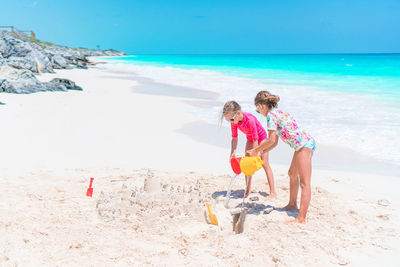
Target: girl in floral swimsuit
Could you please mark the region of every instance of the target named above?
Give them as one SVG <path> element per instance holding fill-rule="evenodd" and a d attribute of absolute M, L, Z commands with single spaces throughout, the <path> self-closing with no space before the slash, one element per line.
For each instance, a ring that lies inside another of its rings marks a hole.
<path fill-rule="evenodd" d="M 231 124 L 232 139 L 231 144 L 231 149 L 230 158 L 235 156 L 238 140 L 238 129 L 246 135 L 247 141 L 245 151 L 257 147 L 267 141 L 267 135 L 265 130 L 255 116 L 249 113 L 242 112 L 240 105 L 234 101 L 230 101 L 225 103 L 222 113 L 221 120 L 224 118 Z M 268 156 L 268 152 L 261 151 L 261 157 L 263 161 L 263 167 L 265 171 L 267 178 L 270 190 L 269 198 L 274 198 L 276 195 L 274 183 L 273 173 L 269 164 Z M 246 191 L 243 196 L 246 197 L 250 194 L 251 190 L 251 176 L 246 176 Z"/>
<path fill-rule="evenodd" d="M 296 219 L 288 222 L 294 222 L 305 223 L 306 215 L 309 205 L 311 197 L 311 190 L 310 185 L 312 165 L 311 162 L 313 153 L 315 150 L 315 140 L 307 132 L 303 131 L 299 124 L 287 113 L 279 109 L 277 105 L 280 99 L 279 96 L 273 95 L 266 91 L 260 91 L 255 98 L 255 103 L 258 112 L 267 118 L 267 123 L 268 137 L 267 141 L 257 147 L 247 151 L 251 155 L 256 155 L 262 151 L 268 151 L 274 148 L 278 142 L 278 136 L 286 143 L 295 150 L 288 174 L 290 178 L 290 197 L 288 205 L 284 207 L 286 210 L 297 209 L 297 199 L 299 184 L 301 188 L 300 210 Z"/>

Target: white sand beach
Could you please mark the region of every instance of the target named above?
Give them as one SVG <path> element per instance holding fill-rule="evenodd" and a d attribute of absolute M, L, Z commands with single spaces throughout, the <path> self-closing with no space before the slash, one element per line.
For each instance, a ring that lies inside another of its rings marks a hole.
<path fill-rule="evenodd" d="M 1 140 L 0 169 L 0 266 L 9 266 L 217 266 L 398 266 L 400 261 L 400 198 L 397 192 L 400 185 L 400 175 L 395 167 L 376 162 L 351 152 L 341 153 L 339 148 L 318 147 L 315 154 L 312 181 L 312 196 L 307 225 L 283 223 L 296 216 L 296 212 L 286 212 L 279 208 L 286 206 L 289 196 L 287 171 L 292 153 L 282 142 L 270 156 L 277 186 L 278 198 L 267 199 L 268 188 L 264 172 L 260 171 L 254 177 L 253 191 L 244 203 L 249 210 L 245 218 L 243 234 L 235 234 L 232 229 L 232 218 L 230 211 L 242 202 L 238 195 L 244 191 L 244 176 L 235 183 L 229 209 L 223 207 L 226 190 L 233 174 L 228 162 L 230 131 L 227 127 L 220 128 L 192 116 L 189 112 L 194 105 L 208 105 L 216 100 L 216 93 L 152 82 L 131 72 L 112 70 L 102 63 L 88 69 L 61 70 L 54 74 L 44 74 L 37 78 L 44 82 L 56 77 L 71 79 L 82 87 L 84 91 L 46 92 L 26 95 L 0 94 L 0 101 L 7 104 L 0 106 Z M 209 202 L 219 221 L 219 226 L 207 224 L 204 216 L 205 202 Z M 85 196 L 90 177 L 94 177 L 92 198 Z M 269 213 L 265 212 L 271 207 L 275 208 Z"/>

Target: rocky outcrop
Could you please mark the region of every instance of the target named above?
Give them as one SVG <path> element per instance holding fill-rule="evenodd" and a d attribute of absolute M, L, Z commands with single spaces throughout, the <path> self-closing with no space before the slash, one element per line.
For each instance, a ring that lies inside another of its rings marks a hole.
<path fill-rule="evenodd" d="M 23 33 L 0 31 L 0 92 L 17 93 L 31 93 L 43 91 L 54 91 L 83 90 L 73 82 L 69 80 L 56 78 L 49 82 L 40 82 L 35 76 L 41 73 L 52 73 L 57 69 L 85 68 L 92 63 L 86 58 L 90 56 L 121 56 L 126 54 L 113 50 L 93 50 L 82 48 L 70 48 L 32 39 Z"/>
<path fill-rule="evenodd" d="M 0 73 L 8 78 L 6 79 L 0 77 L 0 92 L 15 93 L 31 93 L 43 91 L 57 91 L 78 90 L 82 90 L 82 88 L 78 86 L 73 82 L 67 79 L 56 78 L 48 82 L 40 82 L 32 72 L 28 70 L 24 69 L 19 69 L 15 68 L 5 65 L 0 68 Z"/>

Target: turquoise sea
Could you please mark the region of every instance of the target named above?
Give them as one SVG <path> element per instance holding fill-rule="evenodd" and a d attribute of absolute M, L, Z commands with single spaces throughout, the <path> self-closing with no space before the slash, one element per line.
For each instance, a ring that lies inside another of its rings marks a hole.
<path fill-rule="evenodd" d="M 280 107 L 290 112 L 302 124 L 304 128 L 312 133 L 320 143 L 349 148 L 382 161 L 400 165 L 400 142 L 397 138 L 400 133 L 400 54 L 315 54 L 311 55 L 137 55 L 108 59 L 111 62 L 128 67 L 140 76 L 147 77 L 159 82 L 217 92 L 220 96 L 218 100 L 222 102 L 233 99 L 237 100 L 245 110 L 254 111 L 253 100 L 256 93 L 260 90 L 268 90 L 281 97 Z M 192 113 L 207 121 L 216 122 L 221 107 L 197 109 Z"/>
<path fill-rule="evenodd" d="M 225 74 L 251 78 L 266 79 L 274 79 L 283 84 L 290 84 L 319 86 L 328 90 L 362 94 L 369 94 L 374 95 L 378 98 L 390 102 L 400 102 L 400 54 L 333 54 L 331 55 L 139 55 L 115 59 L 142 65 L 167 66 L 186 69 L 201 69 L 218 71 Z"/>

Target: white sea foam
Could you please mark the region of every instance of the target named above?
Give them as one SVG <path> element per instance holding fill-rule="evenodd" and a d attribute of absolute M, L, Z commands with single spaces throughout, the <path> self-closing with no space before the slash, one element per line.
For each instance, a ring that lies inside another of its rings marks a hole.
<path fill-rule="evenodd" d="M 383 102 L 374 100 L 373 96 L 351 94 L 326 90 L 320 87 L 299 86 L 269 79 L 263 80 L 224 75 L 214 71 L 191 69 L 182 69 L 171 67 L 144 66 L 132 64 L 112 63 L 108 67 L 121 70 L 131 70 L 139 76 L 150 78 L 157 82 L 211 91 L 219 93 L 219 101 L 236 100 L 241 104 L 244 111 L 248 111 L 255 114 L 264 125 L 266 120 L 254 112 L 253 98 L 259 90 L 268 90 L 281 97 L 280 107 L 292 114 L 305 130 L 311 133 L 317 141 L 317 144 L 322 144 L 350 148 L 360 153 L 388 163 L 400 164 L 400 142 L 398 138 L 400 131 L 400 108 L 387 105 Z M 222 106 L 215 106 L 211 108 L 199 108 L 193 111 L 193 115 L 208 122 L 217 124 Z"/>

